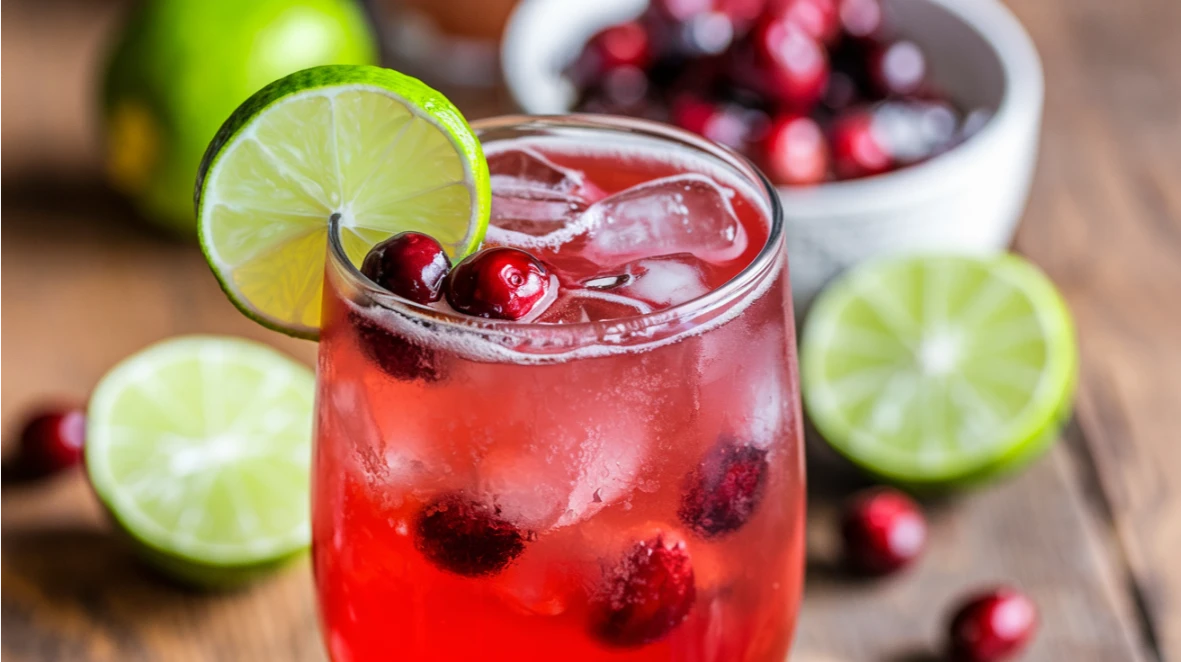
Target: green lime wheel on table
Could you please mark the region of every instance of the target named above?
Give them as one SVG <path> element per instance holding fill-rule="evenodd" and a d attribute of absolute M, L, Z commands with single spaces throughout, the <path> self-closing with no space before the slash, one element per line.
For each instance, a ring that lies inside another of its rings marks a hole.
<path fill-rule="evenodd" d="M 240 584 L 303 554 L 310 543 L 309 486 L 314 378 L 311 370 L 270 348 L 254 342 L 227 337 L 191 336 L 163 341 L 124 360 L 102 379 L 89 400 L 85 457 L 88 476 L 100 500 L 147 561 L 175 579 L 202 586 L 219 587 Z"/>
<path fill-rule="evenodd" d="M 1016 255 L 989 256 L 918 256 L 880 259 L 852 269 L 827 288 L 817 300 L 803 328 L 801 348 L 801 379 L 807 411 L 821 435 L 839 452 L 870 473 L 888 481 L 919 489 L 961 487 L 1014 471 L 1044 451 L 1057 436 L 1070 413 L 1078 369 L 1078 356 L 1072 319 L 1060 294 L 1036 267 Z"/>

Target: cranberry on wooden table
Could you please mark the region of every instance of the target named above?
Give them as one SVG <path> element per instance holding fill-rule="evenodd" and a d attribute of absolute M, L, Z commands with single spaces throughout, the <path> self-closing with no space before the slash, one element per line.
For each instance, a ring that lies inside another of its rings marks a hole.
<path fill-rule="evenodd" d="M 899 570 L 913 562 L 924 551 L 927 535 L 926 521 L 917 504 L 899 491 L 888 488 L 874 488 L 853 496 L 846 505 L 841 524 L 841 531 L 846 562 L 854 571 L 871 575 L 885 575 Z"/>
<path fill-rule="evenodd" d="M 1018 590 L 1008 587 L 1000 587 L 983 592 L 968 598 L 955 612 L 950 625 L 949 657 L 954 662 L 1000 662 L 1013 659 L 1026 647 L 1036 632 L 1038 621 L 1037 610 L 1032 601 Z"/>
<path fill-rule="evenodd" d="M 60 408 L 41 411 L 29 419 L 21 433 L 19 450 L 15 468 L 23 475 L 33 477 L 50 475 L 80 464 L 83 460 L 85 436 L 85 412 L 76 408 Z"/>

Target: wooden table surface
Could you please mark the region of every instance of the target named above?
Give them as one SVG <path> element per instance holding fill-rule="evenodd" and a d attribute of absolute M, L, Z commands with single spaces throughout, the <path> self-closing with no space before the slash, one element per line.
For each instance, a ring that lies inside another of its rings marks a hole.
<path fill-rule="evenodd" d="M 1026 587 L 1042 609 L 1044 624 L 1026 661 L 1181 660 L 1181 38 L 1181 3 L 1176 0 L 1015 0 L 1010 4 L 1028 27 L 1044 58 L 1048 88 L 1043 148 L 1033 194 L 1015 247 L 1042 265 L 1063 290 L 1077 318 L 1082 350 L 1082 378 L 1075 419 L 1056 448 L 1017 479 L 933 507 L 930 553 L 911 574 L 875 583 L 851 581 L 831 569 L 833 499 L 857 482 L 821 451 L 813 452 L 808 585 L 793 659 L 800 662 L 931 661 L 948 603 L 968 588 L 999 580 Z M 82 400 L 107 367 L 152 341 L 187 332 L 228 333 L 263 339 L 310 361 L 315 347 L 267 332 L 239 316 L 223 297 L 195 247 L 168 240 L 134 223 L 130 209 L 101 185 L 92 95 L 96 62 L 123 3 L 92 0 L 10 0 L 2 24 L 3 91 L 2 406 L 5 451 L 10 451 L 23 411 L 52 395 Z M 322 660 L 307 569 L 305 564 L 244 593 L 208 596 L 168 586 L 143 571 L 105 523 L 81 475 L 75 474 L 37 485 L 3 485 L 1 651 L 6 661 L 137 661 Z"/>

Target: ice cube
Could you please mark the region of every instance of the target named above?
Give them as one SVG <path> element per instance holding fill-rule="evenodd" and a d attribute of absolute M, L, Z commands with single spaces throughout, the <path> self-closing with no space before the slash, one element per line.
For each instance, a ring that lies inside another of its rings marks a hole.
<path fill-rule="evenodd" d="M 542 323 L 567 324 L 612 320 L 646 314 L 654 310 L 647 303 L 612 292 L 589 289 L 566 289 L 559 297 L 537 321 Z"/>
<path fill-rule="evenodd" d="M 579 470 L 568 500 L 568 508 L 558 520 L 556 526 L 560 527 L 575 524 L 589 518 L 603 508 L 629 495 L 635 486 L 650 449 L 647 437 L 648 430 L 637 416 L 629 416 L 626 411 L 616 411 L 616 416 L 596 429 L 591 429 L 581 445 L 579 456 Z"/>
<path fill-rule="evenodd" d="M 729 189 L 724 189 L 703 175 L 688 174 L 654 180 L 613 195 L 591 206 L 584 215 L 588 220 L 579 223 L 591 228 L 587 250 L 600 263 L 619 263 L 639 258 L 687 252 L 709 262 L 722 262 L 736 258 L 745 250 L 748 239 L 730 201 L 735 193 Z"/>
<path fill-rule="evenodd" d="M 790 377 L 787 368 L 794 360 L 789 342 L 781 325 L 767 324 L 752 328 L 747 320 L 739 319 L 715 332 L 701 336 L 698 342 L 697 371 L 699 375 L 702 401 L 714 403 L 706 415 L 718 416 L 716 423 L 727 433 L 760 449 L 768 449 L 781 442 L 794 426 Z"/>
<path fill-rule="evenodd" d="M 477 486 L 481 495 L 495 505 L 504 518 L 529 531 L 540 533 L 580 522 L 630 493 L 649 451 L 646 427 L 638 416 L 629 414 L 626 407 L 620 405 L 611 417 L 604 417 L 600 408 L 584 409 L 592 419 L 551 420 L 543 424 L 548 432 L 544 437 L 525 446 L 506 445 L 484 456 L 477 468 Z"/>
<path fill-rule="evenodd" d="M 478 490 L 489 497 L 506 519 L 523 528 L 531 530 L 543 530 L 551 527 L 566 510 L 571 484 L 568 470 L 547 460 L 547 454 L 540 449 L 523 449 L 506 446 L 492 451 L 481 460 L 478 469 Z"/>
<path fill-rule="evenodd" d="M 487 157 L 493 193 L 491 223 L 487 236 L 489 240 L 500 244 L 524 247 L 557 247 L 586 231 L 587 227 L 581 224 L 582 214 L 602 193 L 578 171 L 559 166 L 529 147 L 494 152 Z"/>
<path fill-rule="evenodd" d="M 708 293 L 710 289 L 705 280 L 710 265 L 689 253 L 679 254 L 640 259 L 623 266 L 619 271 L 629 276 L 627 282 L 621 284 L 615 291 L 659 307 L 675 306 Z"/>

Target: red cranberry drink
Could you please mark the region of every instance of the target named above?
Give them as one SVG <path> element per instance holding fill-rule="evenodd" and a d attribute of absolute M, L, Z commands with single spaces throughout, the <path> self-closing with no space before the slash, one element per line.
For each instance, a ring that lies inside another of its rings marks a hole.
<path fill-rule="evenodd" d="M 320 351 L 317 447 L 314 468 L 314 561 L 325 635 L 336 662 L 383 660 L 783 660 L 787 654 L 800 595 L 803 552 L 804 491 L 794 337 L 778 208 L 763 178 L 741 159 L 683 131 L 632 120 L 515 118 L 476 123 L 492 176 L 492 221 L 482 250 L 453 267 L 429 237 L 402 235 L 375 248 L 359 272 L 333 240 L 327 267 Z"/>

